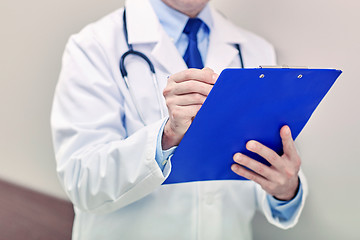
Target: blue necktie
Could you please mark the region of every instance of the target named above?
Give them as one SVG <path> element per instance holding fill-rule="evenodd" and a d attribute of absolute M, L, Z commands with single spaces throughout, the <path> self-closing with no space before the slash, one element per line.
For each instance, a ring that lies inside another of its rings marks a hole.
<path fill-rule="evenodd" d="M 183 31 L 188 37 L 189 41 L 189 42 L 188 46 L 183 57 L 189 69 L 190 68 L 196 68 L 200 69 L 204 68 L 202 60 L 197 44 L 197 34 L 199 29 L 203 22 L 198 18 L 190 18 L 187 23 Z"/>

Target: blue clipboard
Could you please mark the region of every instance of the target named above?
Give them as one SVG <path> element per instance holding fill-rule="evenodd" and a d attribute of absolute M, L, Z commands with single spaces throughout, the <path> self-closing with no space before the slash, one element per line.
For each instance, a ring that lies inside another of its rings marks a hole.
<path fill-rule="evenodd" d="M 314 111 L 341 73 L 341 70 L 329 69 L 302 69 L 280 68 L 257 68 L 255 69 L 225 69 L 220 75 L 212 90 L 190 126 L 171 159 L 172 167 L 171 173 L 163 184 L 170 184 L 186 182 L 217 180 L 247 180 L 232 172 L 230 168 L 233 163 L 233 155 L 237 152 L 243 153 L 263 163 L 270 165 L 267 161 L 258 155 L 246 150 L 245 145 L 250 140 L 256 140 L 271 148 L 279 154 L 282 154 L 282 144 L 279 132 L 282 125 L 289 125 L 295 140 L 308 121 Z"/>

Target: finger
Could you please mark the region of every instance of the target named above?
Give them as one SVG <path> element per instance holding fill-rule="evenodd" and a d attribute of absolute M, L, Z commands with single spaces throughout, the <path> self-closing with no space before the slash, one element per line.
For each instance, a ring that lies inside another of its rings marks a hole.
<path fill-rule="evenodd" d="M 280 131 L 280 136 L 281 136 L 283 148 L 284 154 L 289 155 L 293 155 L 291 154 L 297 153 L 296 150 L 296 149 L 292 136 L 290 128 L 286 125 L 282 127 Z"/>
<path fill-rule="evenodd" d="M 205 71 L 211 74 L 212 74 L 213 79 L 215 79 L 215 83 L 216 82 L 219 76 L 219 74 L 215 73 L 211 68 L 207 67 L 206 67 L 202 69 L 204 70 L 202 71 Z"/>
<path fill-rule="evenodd" d="M 173 93 L 177 95 L 179 95 L 191 93 L 199 93 L 207 97 L 211 90 L 213 85 L 197 81 L 191 80 L 188 81 L 179 83 L 178 82 L 174 88 Z"/>
<path fill-rule="evenodd" d="M 200 109 L 203 106 L 201 105 L 193 105 L 189 106 L 180 106 L 183 108 L 186 115 L 187 116 L 189 117 L 191 121 L 192 121 L 197 114 Z"/>
<path fill-rule="evenodd" d="M 177 121 L 188 121 L 194 118 L 200 109 L 202 105 L 192 105 L 188 106 L 176 106 L 172 108 L 170 113 L 170 117 Z"/>
<path fill-rule="evenodd" d="M 243 167 L 238 164 L 234 164 L 231 166 L 231 170 L 238 175 L 244 177 L 257 183 L 261 185 L 261 186 L 265 186 L 266 185 L 268 181 L 263 177 Z"/>
<path fill-rule="evenodd" d="M 250 169 L 259 175 L 269 180 L 273 180 L 277 177 L 275 171 L 269 167 L 247 156 L 240 153 L 236 153 L 233 157 L 234 161 L 237 163 Z"/>
<path fill-rule="evenodd" d="M 247 141 L 246 147 L 248 150 L 253 152 L 259 155 L 265 159 L 272 165 L 276 167 L 278 167 L 282 164 L 281 161 L 279 161 L 281 158 L 276 152 L 260 143 L 256 141 L 252 140 L 248 142 Z"/>
<path fill-rule="evenodd" d="M 183 71 L 172 75 L 169 77 L 169 81 L 173 81 L 178 83 L 186 81 L 193 80 L 202 82 L 206 83 L 211 84 L 213 85 L 216 81 L 216 79 L 211 71 L 205 71 L 198 69 L 187 69 Z"/>
<path fill-rule="evenodd" d="M 178 95 L 171 98 L 167 100 L 167 104 L 170 105 L 184 106 L 197 105 L 202 105 L 206 99 L 206 96 L 196 93 L 191 93 L 193 94 Z"/>
<path fill-rule="evenodd" d="M 219 74 L 215 73 L 214 73 L 212 77 L 213 77 L 214 80 L 215 78 L 215 82 L 218 80 L 219 76 Z"/>
<path fill-rule="evenodd" d="M 184 124 L 188 126 L 190 125 L 196 116 L 202 105 L 192 105 L 188 106 L 178 106 L 178 110 L 179 108 L 181 112 L 177 119 L 177 121 L 181 121 L 183 125 Z"/>
<path fill-rule="evenodd" d="M 207 67 L 203 68 L 203 71 L 205 71 L 211 74 L 211 75 L 215 82 L 213 83 L 214 85 L 217 80 L 219 76 L 220 75 L 216 73 L 211 69 L 212 68 Z"/>
<path fill-rule="evenodd" d="M 208 67 L 204 67 L 202 70 L 202 71 L 212 73 L 210 74 L 214 73 L 213 69 L 212 69 Z"/>

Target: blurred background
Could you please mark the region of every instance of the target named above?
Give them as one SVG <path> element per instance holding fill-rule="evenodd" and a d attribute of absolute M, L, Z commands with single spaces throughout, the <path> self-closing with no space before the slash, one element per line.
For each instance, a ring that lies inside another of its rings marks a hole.
<path fill-rule="evenodd" d="M 360 21 L 360 0 L 315 0 L 289 1 L 275 0 L 270 1 L 252 0 L 211 0 L 211 4 L 238 25 L 262 36 L 275 45 L 278 56 L 278 64 L 342 69 L 343 73 L 318 108 L 296 141 L 303 160 L 303 168 L 310 186 L 310 193 L 306 207 L 298 225 L 293 229 L 282 231 L 268 224 L 262 216 L 257 215 L 254 221 L 254 239 L 360 239 L 360 207 L 358 203 L 360 196 L 360 139 L 360 83 L 359 79 L 360 31 L 358 25 Z M 0 178 L 55 197 L 66 199 L 66 195 L 61 188 L 55 172 L 55 160 L 52 147 L 49 119 L 53 95 L 61 65 L 61 58 L 66 41 L 70 35 L 76 33 L 87 24 L 123 6 L 123 0 L 71 0 L 55 1 L 35 0 L 31 1 L 1 0 L 0 5 L 0 107 L 1 111 L 0 126 Z"/>

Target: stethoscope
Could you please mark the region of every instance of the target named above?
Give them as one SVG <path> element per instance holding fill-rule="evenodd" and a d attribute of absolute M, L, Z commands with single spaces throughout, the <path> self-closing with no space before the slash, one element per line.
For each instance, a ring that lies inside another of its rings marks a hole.
<path fill-rule="evenodd" d="M 130 85 L 128 78 L 128 74 L 125 67 L 125 61 L 126 57 L 130 55 L 134 55 L 139 57 L 146 61 L 150 69 L 152 77 L 154 87 L 156 91 L 157 99 L 159 106 L 161 119 L 165 117 L 165 115 L 162 107 L 161 100 L 162 100 L 158 82 L 156 75 L 155 68 L 151 61 L 146 55 L 141 52 L 134 50 L 132 44 L 130 44 L 128 40 L 128 36 L 126 16 L 126 9 L 124 9 L 123 16 L 123 29 L 126 42 L 129 50 L 121 56 L 119 65 L 121 74 L 127 88 L 130 94 L 130 96 L 134 104 L 141 121 L 145 125 L 146 125 L 144 117 L 137 102 L 133 91 Z M 241 68 L 244 68 L 244 65 L 241 50 L 239 44 L 235 44 L 235 47 L 238 51 L 239 56 L 241 65 Z"/>

